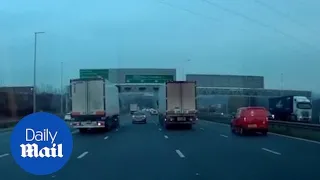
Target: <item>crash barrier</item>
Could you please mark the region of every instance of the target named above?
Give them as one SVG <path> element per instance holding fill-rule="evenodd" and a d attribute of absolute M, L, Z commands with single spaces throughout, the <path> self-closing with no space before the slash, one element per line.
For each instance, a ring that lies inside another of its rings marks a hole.
<path fill-rule="evenodd" d="M 291 136 L 301 138 L 318 141 L 320 141 L 320 125 L 318 124 L 305 123 L 293 122 L 281 121 L 273 120 L 269 120 L 269 131 L 275 133 Z M 227 116 L 219 115 L 211 113 L 200 113 L 198 116 L 199 119 L 209 121 L 226 124 L 230 124 L 231 120 L 231 118 Z"/>

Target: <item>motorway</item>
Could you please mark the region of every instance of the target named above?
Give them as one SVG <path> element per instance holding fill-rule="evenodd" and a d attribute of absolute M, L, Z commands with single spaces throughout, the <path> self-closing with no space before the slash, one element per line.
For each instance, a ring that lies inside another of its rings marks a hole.
<path fill-rule="evenodd" d="M 270 134 L 266 137 L 260 136 L 239 136 L 231 134 L 228 126 L 211 122 L 199 120 L 192 130 L 164 130 L 158 123 L 157 116 L 149 117 L 147 124 L 131 124 L 130 116 L 121 116 L 121 128 L 105 133 L 94 133 L 82 135 L 73 130 L 74 148 L 72 157 L 65 167 L 57 173 L 47 176 L 34 176 L 26 173 L 16 164 L 10 154 L 9 140 L 11 132 L 4 132 L 0 134 L 0 175 L 3 180 L 17 179 L 22 180 L 49 179 L 68 180 L 72 179 L 83 180 L 93 179 L 98 180 L 108 179 L 113 180 L 203 180 L 282 180 L 288 179 L 293 180 L 320 180 L 320 144 L 293 139 Z"/>

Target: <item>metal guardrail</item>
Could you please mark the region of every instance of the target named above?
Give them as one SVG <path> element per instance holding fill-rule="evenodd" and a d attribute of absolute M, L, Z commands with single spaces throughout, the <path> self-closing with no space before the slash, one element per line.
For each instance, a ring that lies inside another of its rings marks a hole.
<path fill-rule="evenodd" d="M 295 128 L 308 129 L 318 131 L 320 131 L 320 125 L 318 124 L 302 123 L 296 122 L 280 121 L 274 120 L 270 120 L 268 121 L 270 125 L 279 125 L 291 127 Z"/>

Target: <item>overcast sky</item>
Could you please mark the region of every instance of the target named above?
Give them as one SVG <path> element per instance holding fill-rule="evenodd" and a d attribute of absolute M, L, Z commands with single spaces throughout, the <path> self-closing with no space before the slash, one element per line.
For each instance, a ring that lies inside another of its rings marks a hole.
<path fill-rule="evenodd" d="M 5 85 L 31 85 L 33 81 L 33 47 L 35 30 L 47 32 L 38 36 L 38 83 L 59 86 L 60 82 L 60 62 L 64 61 L 64 84 L 71 78 L 77 78 L 80 68 L 149 68 L 178 68 L 178 78 L 184 66 L 185 73 L 259 75 L 265 76 L 266 88 L 280 88 L 281 74 L 283 72 L 284 88 L 289 89 L 316 90 L 320 88 L 319 74 L 320 70 L 320 1 L 314 0 L 224 0 L 167 0 L 163 3 L 159 0 L 115 0 L 111 1 L 99 0 L 84 1 L 82 0 L 74 1 L 56 0 L 52 1 L 36 0 L 21 1 L 17 0 L 2 0 L 0 7 L 0 84 Z M 186 63 L 187 58 L 191 61 Z"/>

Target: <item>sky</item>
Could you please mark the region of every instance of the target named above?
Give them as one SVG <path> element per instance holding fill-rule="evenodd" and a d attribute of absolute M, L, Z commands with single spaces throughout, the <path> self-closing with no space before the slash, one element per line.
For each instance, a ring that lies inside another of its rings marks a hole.
<path fill-rule="evenodd" d="M 314 0 L 169 0 L 109 0 L 73 1 L 57 0 L 53 1 L 33 0 L 24 1 L 16 0 L 0 0 L 0 85 L 12 86 L 32 85 L 33 77 L 34 32 L 41 31 L 46 32 L 37 36 L 37 85 L 44 84 L 60 87 L 61 68 L 63 72 L 63 83 L 67 84 L 70 78 L 78 78 L 79 68 L 177 68 L 179 77 L 182 73 L 207 74 L 257 75 L 265 77 L 265 87 L 275 89 L 281 88 L 281 74 L 284 89 L 309 90 L 320 92 L 319 74 L 320 60 L 320 1 Z"/>

